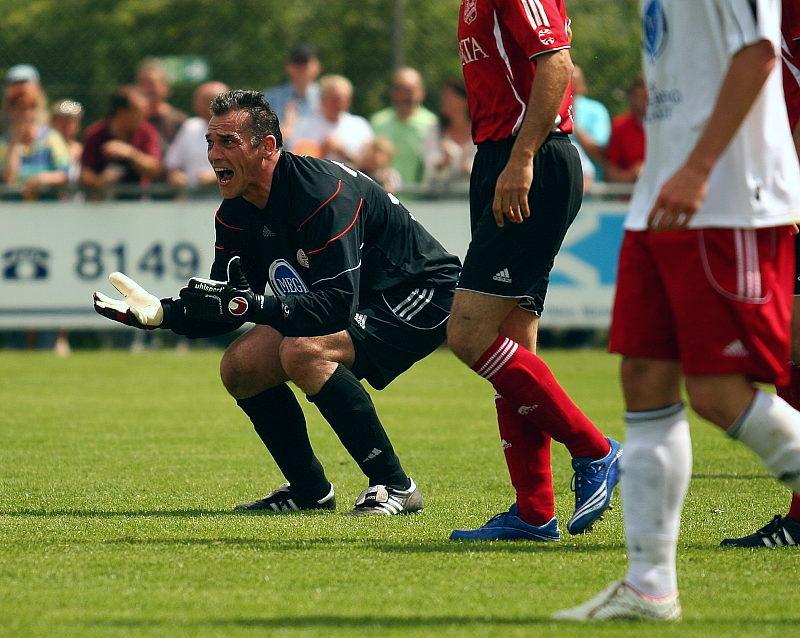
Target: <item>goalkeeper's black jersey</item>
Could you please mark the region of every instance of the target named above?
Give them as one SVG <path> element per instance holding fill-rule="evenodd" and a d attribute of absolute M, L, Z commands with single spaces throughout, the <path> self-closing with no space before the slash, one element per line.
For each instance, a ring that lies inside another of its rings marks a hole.
<path fill-rule="evenodd" d="M 390 296 L 417 288 L 455 288 L 460 270 L 459 259 L 448 253 L 414 218 L 398 200 L 365 175 L 338 163 L 282 152 L 276 166 L 266 208 L 260 209 L 242 198 L 224 200 L 216 214 L 215 258 L 211 272 L 211 279 L 225 280 L 228 261 L 237 254 L 241 257 L 248 281 L 257 293 L 268 288 L 283 302 L 284 320 L 279 329 L 285 336 L 309 336 L 333 333 L 348 328 L 361 298 L 386 293 Z"/>

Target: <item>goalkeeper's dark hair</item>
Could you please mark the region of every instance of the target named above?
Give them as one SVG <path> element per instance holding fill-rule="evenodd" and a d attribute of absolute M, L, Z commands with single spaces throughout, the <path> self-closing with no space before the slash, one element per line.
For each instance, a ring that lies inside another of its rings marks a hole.
<path fill-rule="evenodd" d="M 232 111 L 243 110 L 250 114 L 251 143 L 256 147 L 267 135 L 274 135 L 277 147 L 281 148 L 283 144 L 279 121 L 277 116 L 264 96 L 260 91 L 250 90 L 234 90 L 216 95 L 211 104 L 211 111 L 214 116 L 220 116 Z"/>

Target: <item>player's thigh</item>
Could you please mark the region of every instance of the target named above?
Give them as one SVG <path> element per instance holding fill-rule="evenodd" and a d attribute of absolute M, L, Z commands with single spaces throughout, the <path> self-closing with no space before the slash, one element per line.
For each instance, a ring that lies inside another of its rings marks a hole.
<path fill-rule="evenodd" d="M 236 339 L 224 352 L 220 365 L 220 373 L 223 383 L 230 394 L 238 399 L 249 397 L 287 381 L 288 377 L 280 362 L 279 349 L 283 336 L 271 327 L 257 325 Z"/>
<path fill-rule="evenodd" d="M 344 365 L 351 368 L 355 358 L 355 351 L 352 339 L 347 331 L 341 331 L 333 334 L 318 336 L 284 337 L 279 346 L 279 356 L 284 368 L 291 374 L 295 367 L 307 365 L 312 365 L 318 362 L 326 362 Z"/>

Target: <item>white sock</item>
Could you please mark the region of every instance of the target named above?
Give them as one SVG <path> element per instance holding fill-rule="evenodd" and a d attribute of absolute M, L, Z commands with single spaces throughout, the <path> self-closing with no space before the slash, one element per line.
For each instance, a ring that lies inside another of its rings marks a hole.
<path fill-rule="evenodd" d="M 757 454 L 772 474 L 796 491 L 800 491 L 800 414 L 781 398 L 771 394 L 757 390 L 752 403 L 727 433 L 742 442 Z"/>
<path fill-rule="evenodd" d="M 622 459 L 622 476 L 621 480 L 625 531 L 629 560 L 626 582 L 642 593 L 656 597 L 671 595 L 677 591 L 676 554 L 681 512 L 691 475 L 692 460 L 691 441 L 686 413 L 682 402 L 663 409 L 638 412 L 627 412 L 625 416 L 627 427 Z"/>

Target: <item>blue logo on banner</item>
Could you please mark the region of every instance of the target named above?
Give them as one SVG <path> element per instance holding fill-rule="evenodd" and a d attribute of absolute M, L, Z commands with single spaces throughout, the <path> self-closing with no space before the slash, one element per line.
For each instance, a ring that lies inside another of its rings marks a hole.
<path fill-rule="evenodd" d="M 624 232 L 624 213 L 603 213 L 598 214 L 596 227 L 574 240 L 570 238 L 575 236 L 575 228 L 562 248 L 561 253 L 578 260 L 582 267 L 577 270 L 573 269 L 563 260 L 556 259 L 555 267 L 550 276 L 550 283 L 555 286 L 584 286 L 588 285 L 613 286 L 616 281 L 618 254 Z M 588 269 L 597 280 L 587 282 L 584 276 Z"/>
<path fill-rule="evenodd" d="M 648 58 L 651 63 L 660 55 L 664 48 L 668 35 L 668 28 L 665 13 L 662 4 L 662 0 L 651 0 L 644 9 L 643 16 L 643 45 Z"/>
<path fill-rule="evenodd" d="M 2 266 L 3 278 L 9 280 L 40 280 L 48 277 L 48 263 L 50 255 L 48 251 L 37 247 L 17 247 L 6 251 L 2 255 Z"/>
<path fill-rule="evenodd" d="M 294 268 L 286 260 L 280 259 L 272 263 L 269 270 L 270 281 L 275 294 L 281 299 L 292 296 L 297 296 L 307 293 L 308 289 L 300 276 Z"/>

